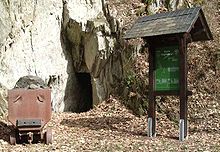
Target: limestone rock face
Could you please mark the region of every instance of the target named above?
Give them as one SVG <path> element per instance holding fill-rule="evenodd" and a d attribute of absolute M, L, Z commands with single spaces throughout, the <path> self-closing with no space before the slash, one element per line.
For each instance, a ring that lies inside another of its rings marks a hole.
<path fill-rule="evenodd" d="M 64 41 L 68 42 L 68 49 L 72 56 L 73 67 L 76 73 L 88 73 L 92 76 L 93 90 L 93 98 L 94 104 L 107 98 L 110 93 L 113 93 L 116 84 L 119 83 L 122 78 L 122 66 L 120 48 L 117 48 L 120 44 L 119 32 L 118 25 L 116 21 L 111 15 L 105 5 L 104 1 L 99 0 L 97 1 L 87 1 L 81 0 L 77 1 L 73 0 L 68 0 L 70 1 L 65 1 L 64 7 L 63 22 L 63 30 L 65 37 Z M 78 104 L 67 104 L 72 106 L 67 107 L 67 109 L 74 109 L 73 106 Z M 78 17 L 77 12 L 82 12 Z"/>
<path fill-rule="evenodd" d="M 60 77 L 60 84 L 59 82 L 60 93 L 53 97 L 53 101 L 62 101 L 65 94 L 63 90 L 64 90 L 67 80 L 67 60 L 64 53 L 60 39 L 60 32 L 62 15 L 62 11 L 63 5 L 62 1 L 44 0 L 32 1 L 34 0 L 2 0 L 5 5 L 5 11 L 10 14 L 6 20 L 11 21 L 11 26 L 8 26 L 10 32 L 4 40 L 0 41 L 1 45 L 0 52 L 0 82 L 9 89 L 12 89 L 19 78 L 26 75 L 35 75 L 40 77 L 46 82 L 49 80 L 50 76 L 55 75 Z M 61 109 L 65 105 L 61 105 L 59 109 L 63 110 Z M 58 89 L 54 89 L 55 92 Z"/>
<path fill-rule="evenodd" d="M 0 117 L 4 116 L 4 115 L 7 111 L 7 90 L 5 86 L 3 86 L 0 82 Z"/>
<path fill-rule="evenodd" d="M 161 12 L 166 11 L 169 9 L 169 11 L 183 8 L 187 7 L 191 7 L 193 3 L 193 1 L 191 0 L 186 1 L 184 0 L 165 0 L 167 1 L 161 0 L 157 0 L 150 2 L 150 5 L 148 7 L 148 11 L 153 14 Z"/>
<path fill-rule="evenodd" d="M 1 10 L 0 17 L 0 27 L 1 31 L 0 38 L 0 42 L 1 42 L 7 37 L 10 32 L 11 26 L 11 20 L 9 15 L 8 2 L 9 1 L 3 0 L 1 1 L 0 2 L 0 6 Z"/>
<path fill-rule="evenodd" d="M 92 90 L 94 103 L 98 103 L 107 97 L 114 89 L 118 81 L 119 83 L 122 76 L 122 67 L 120 51 L 120 35 L 117 22 L 109 13 L 104 0 L 39 0 L 35 1 L 31 0 L 2 0 L 0 3 L 0 32 L 0 83 L 8 89 L 12 89 L 19 78 L 28 75 L 33 75 L 42 78 L 44 82 L 52 88 L 52 106 L 55 111 L 76 111 L 78 103 L 78 98 L 79 94 L 77 92 L 79 83 L 75 73 L 87 73 L 91 75 Z"/>

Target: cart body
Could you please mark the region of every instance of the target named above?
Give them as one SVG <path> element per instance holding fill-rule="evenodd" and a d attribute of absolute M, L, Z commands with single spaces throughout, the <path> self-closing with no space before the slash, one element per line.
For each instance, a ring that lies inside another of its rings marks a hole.
<path fill-rule="evenodd" d="M 43 127 L 50 121 L 51 117 L 51 90 L 47 88 L 48 89 L 25 89 L 21 88 L 19 89 L 13 89 L 8 91 L 8 119 L 11 123 L 14 129 L 14 134 L 13 132 L 10 136 L 10 140 L 11 144 L 15 144 L 17 141 L 17 143 L 24 137 L 31 143 L 34 139 L 35 136 L 39 139 L 43 140 L 47 143 L 51 143 L 52 141 L 45 141 L 49 137 L 44 137 L 46 136 L 50 136 L 51 140 L 52 140 L 52 135 L 51 131 L 45 132 L 43 132 Z"/>

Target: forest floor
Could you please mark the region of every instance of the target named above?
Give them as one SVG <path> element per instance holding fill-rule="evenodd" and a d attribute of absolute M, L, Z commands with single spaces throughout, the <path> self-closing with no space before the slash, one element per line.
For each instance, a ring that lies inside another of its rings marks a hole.
<path fill-rule="evenodd" d="M 182 142 L 178 140 L 179 129 L 178 124 L 170 120 L 164 115 L 157 113 L 157 133 L 156 137 L 151 138 L 147 136 L 147 116 L 138 117 L 132 114 L 133 113 L 125 108 L 118 100 L 112 98 L 104 102 L 87 112 L 76 114 L 78 113 L 52 113 L 52 120 L 48 123 L 47 128 L 51 128 L 53 131 L 53 140 L 52 144 L 46 145 L 42 143 L 32 144 L 24 144 L 10 145 L 9 140 L 10 128 L 6 125 L 10 124 L 3 117 L 0 122 L 0 151 L 15 151 L 13 152 L 22 151 L 87 151 L 136 151 L 201 151 L 220 151 L 220 133 L 218 121 L 218 118 L 214 116 L 210 116 L 210 119 L 200 119 L 199 121 L 189 122 L 188 129 L 189 127 L 188 135 L 188 139 Z"/>

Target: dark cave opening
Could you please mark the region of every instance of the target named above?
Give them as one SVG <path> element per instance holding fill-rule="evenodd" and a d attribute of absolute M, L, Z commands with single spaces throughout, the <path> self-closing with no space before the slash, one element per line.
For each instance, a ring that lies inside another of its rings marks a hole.
<path fill-rule="evenodd" d="M 75 112 L 85 112 L 90 110 L 91 108 L 92 110 L 93 104 L 93 94 L 92 90 L 91 75 L 88 73 L 76 73 L 76 77 L 78 82 L 78 94 L 79 92 L 78 96 L 77 111 Z"/>

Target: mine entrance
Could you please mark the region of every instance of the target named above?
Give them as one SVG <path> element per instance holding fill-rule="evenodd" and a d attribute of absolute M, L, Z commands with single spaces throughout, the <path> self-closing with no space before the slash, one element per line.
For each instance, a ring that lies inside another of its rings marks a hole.
<path fill-rule="evenodd" d="M 78 93 L 79 91 L 78 97 L 77 112 L 85 112 L 91 109 L 92 109 L 93 105 L 93 95 L 92 90 L 91 75 L 88 73 L 76 73 L 76 77 L 78 82 Z"/>

